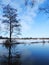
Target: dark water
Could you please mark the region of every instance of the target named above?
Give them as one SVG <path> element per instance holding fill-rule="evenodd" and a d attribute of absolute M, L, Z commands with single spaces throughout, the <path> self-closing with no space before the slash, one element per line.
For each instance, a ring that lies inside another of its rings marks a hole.
<path fill-rule="evenodd" d="M 11 49 L 10 46 L 8 48 L 6 45 L 2 44 L 0 44 L 0 65 L 10 65 L 8 64 L 13 65 L 49 65 L 49 43 L 44 43 L 46 44 L 40 43 L 28 44 L 29 43 L 25 44 L 15 44 L 11 45 Z M 10 50 L 9 51 L 9 49 L 10 49 Z M 9 52 L 10 52 L 10 53 L 9 54 Z"/>

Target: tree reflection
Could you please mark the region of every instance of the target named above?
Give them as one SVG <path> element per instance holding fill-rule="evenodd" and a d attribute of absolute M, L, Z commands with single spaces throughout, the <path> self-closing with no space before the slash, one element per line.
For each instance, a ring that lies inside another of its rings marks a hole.
<path fill-rule="evenodd" d="M 21 65 L 21 59 L 20 61 L 21 57 L 21 54 L 18 52 L 13 55 L 12 54 L 11 50 L 13 50 L 11 49 L 15 47 L 12 47 L 19 44 L 14 44 L 10 43 L 10 40 L 9 39 L 7 40 L 6 41 L 3 45 L 3 47 L 4 45 L 7 50 L 8 48 L 8 56 L 4 55 L 6 56 L 3 56 L 2 60 L 1 65 Z"/>

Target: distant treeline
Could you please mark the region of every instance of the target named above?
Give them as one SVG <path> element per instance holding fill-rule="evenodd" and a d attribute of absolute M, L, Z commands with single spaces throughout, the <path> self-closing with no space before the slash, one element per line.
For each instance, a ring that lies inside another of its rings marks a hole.
<path fill-rule="evenodd" d="M 0 39 L 8 39 L 8 37 L 4 37 L 0 36 Z"/>
<path fill-rule="evenodd" d="M 14 39 L 28 39 L 39 40 L 37 39 L 44 40 L 49 40 L 49 38 L 35 38 L 29 37 L 31 38 L 11 38 Z M 0 36 L 0 39 L 11 39 L 7 37 L 4 37 Z"/>

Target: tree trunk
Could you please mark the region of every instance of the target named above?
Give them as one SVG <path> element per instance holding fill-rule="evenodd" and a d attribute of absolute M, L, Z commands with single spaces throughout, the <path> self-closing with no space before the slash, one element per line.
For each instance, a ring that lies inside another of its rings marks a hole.
<path fill-rule="evenodd" d="M 11 42 L 11 20 L 10 22 L 10 44 Z"/>
<path fill-rule="evenodd" d="M 10 39 L 9 50 L 9 55 L 8 64 L 11 65 L 11 42 L 12 44 L 11 37 L 12 33 L 11 32 L 11 18 L 10 20 Z"/>

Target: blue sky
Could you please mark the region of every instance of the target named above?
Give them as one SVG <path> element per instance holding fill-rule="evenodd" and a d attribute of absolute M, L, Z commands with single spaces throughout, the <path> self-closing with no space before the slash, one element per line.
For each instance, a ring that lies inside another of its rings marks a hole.
<path fill-rule="evenodd" d="M 45 1 L 47 4 L 48 0 L 34 0 L 35 2 L 33 7 L 31 8 L 30 4 L 29 3 L 32 3 L 30 1 L 32 0 L 27 0 L 29 1 L 28 4 L 29 5 L 25 6 L 24 2 L 26 1 L 24 0 L 0 0 L 0 20 L 1 19 L 3 19 L 2 14 L 2 6 L 1 5 L 5 4 L 4 5 L 10 4 L 10 5 L 18 10 L 17 12 L 18 14 L 18 19 L 22 20 L 20 22 L 22 26 L 21 31 L 22 36 L 21 34 L 20 37 L 49 37 L 49 20 L 48 16 L 47 16 L 43 13 L 39 13 L 39 7 L 42 6 L 44 7 L 45 5 Z M 0 27 L 2 27 L 2 29 L 0 29 L 0 35 L 5 36 L 9 36 L 8 30 L 7 32 L 5 29 L 5 25 L 1 23 L 1 20 L 0 21 Z M 48 2 L 48 4 L 49 4 L 49 3 Z M 5 33 L 5 31 L 6 31 L 6 32 Z"/>

